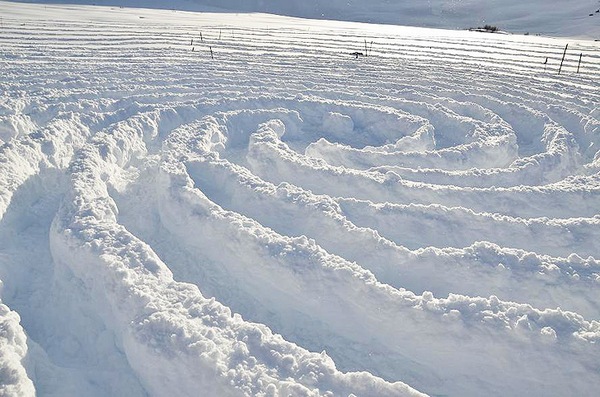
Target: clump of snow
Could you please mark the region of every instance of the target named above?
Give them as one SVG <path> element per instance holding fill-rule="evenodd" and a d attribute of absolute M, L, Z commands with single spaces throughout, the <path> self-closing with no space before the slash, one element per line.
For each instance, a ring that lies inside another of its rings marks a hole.
<path fill-rule="evenodd" d="M 5 396 L 35 396 L 35 391 L 33 383 L 29 378 L 24 367 L 24 361 L 26 357 L 28 348 L 26 343 L 27 339 L 23 329 L 19 323 L 20 319 L 19 315 L 10 309 L 5 305 L 0 303 L 0 395 Z"/>

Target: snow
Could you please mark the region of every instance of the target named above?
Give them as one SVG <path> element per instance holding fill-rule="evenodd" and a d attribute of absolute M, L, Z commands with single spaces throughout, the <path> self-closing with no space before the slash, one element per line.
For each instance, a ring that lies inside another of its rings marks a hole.
<path fill-rule="evenodd" d="M 241 13 L 246 10 L 332 18 L 393 23 L 394 6 L 406 11 L 409 3 L 380 1 L 344 8 L 336 0 L 315 8 L 304 2 L 257 2 L 186 2 L 203 13 L 142 8 L 0 1 L 0 395 L 251 396 L 520 396 L 595 395 L 600 385 L 600 83 L 600 45 L 586 38 L 506 35 Z M 451 14 L 462 26 L 480 1 L 413 3 L 407 17 L 441 11 L 422 24 L 436 27 Z M 522 15 L 516 1 L 499 14 L 518 25 L 552 13 Z M 554 21 L 544 33 L 585 36 L 582 25 Z M 568 18 L 596 4 L 580 1 Z M 238 13 L 214 12 L 217 5 L 237 8 Z M 569 50 L 559 75 L 559 66 L 566 43 Z"/>
<path fill-rule="evenodd" d="M 479 28 L 489 25 L 499 27 L 499 33 L 512 32 L 522 34 L 538 34 L 550 36 L 577 36 L 600 39 L 600 13 L 595 12 L 600 9 L 599 0 L 553 0 L 551 4 L 544 0 L 529 0 L 525 2 L 518 0 L 429 0 L 425 1 L 403 0 L 321 0 L 299 1 L 265 0 L 175 0 L 167 2 L 160 0 L 62 0 L 18 0 L 39 3 L 69 3 L 170 9 L 194 11 L 257 12 L 308 18 L 400 25 L 453 29 Z"/>
<path fill-rule="evenodd" d="M 33 395 L 35 390 L 32 382 L 28 377 L 25 369 L 22 363 L 27 354 L 26 336 L 22 328 L 19 323 L 20 319 L 18 314 L 10 310 L 5 304 L 0 304 L 0 394 L 4 396 L 22 396 Z"/>

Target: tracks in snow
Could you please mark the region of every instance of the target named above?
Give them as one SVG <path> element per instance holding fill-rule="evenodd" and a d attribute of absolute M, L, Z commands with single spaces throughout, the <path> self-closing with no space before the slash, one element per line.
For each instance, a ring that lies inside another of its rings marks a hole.
<path fill-rule="evenodd" d="M 0 342 L 21 393 L 65 394 L 193 395 L 200 389 L 211 395 L 416 395 L 420 391 L 436 395 L 516 395 L 527 389 L 542 395 L 591 394 L 600 384 L 597 343 L 600 334 L 599 171 L 598 49 L 590 41 L 577 44 L 587 59 L 583 73 L 575 75 L 569 63 L 559 78 L 536 59 L 549 56 L 554 62 L 562 44 L 552 39 L 486 36 L 480 34 L 305 21 L 265 16 L 232 16 L 102 8 L 85 9 L 90 23 L 79 23 L 80 11 L 1 3 L 9 12 L 0 34 L 4 97 L 0 98 L 2 240 L 0 262 L 6 330 Z M 360 49 L 366 35 L 376 41 L 371 56 L 355 60 L 347 53 Z M 38 18 L 24 17 L 28 10 L 40 10 Z"/>

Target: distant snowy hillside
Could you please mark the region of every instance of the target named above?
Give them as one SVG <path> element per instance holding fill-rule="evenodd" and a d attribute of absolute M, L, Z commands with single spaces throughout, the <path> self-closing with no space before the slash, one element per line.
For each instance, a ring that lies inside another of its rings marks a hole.
<path fill-rule="evenodd" d="M 454 29 L 462 29 L 490 24 L 508 32 L 539 34 L 553 36 L 580 36 L 600 39 L 600 13 L 595 12 L 600 9 L 599 0 L 459 0 L 312 0 L 298 1 L 276 0 L 175 0 L 171 1 L 155 0 L 146 1 L 140 0 L 42 0 L 33 2 L 94 4 L 191 10 L 207 10 L 206 6 L 214 7 L 232 11 L 261 12 L 320 19 L 328 19 Z"/>

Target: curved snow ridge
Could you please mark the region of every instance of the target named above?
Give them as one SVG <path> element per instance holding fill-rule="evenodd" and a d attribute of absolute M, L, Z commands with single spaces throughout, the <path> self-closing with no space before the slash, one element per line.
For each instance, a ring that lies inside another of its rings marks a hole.
<path fill-rule="evenodd" d="M 290 140 L 302 143 L 313 140 L 329 138 L 338 142 L 347 142 L 359 147 L 369 144 L 401 141 L 407 142 L 408 138 L 413 138 L 415 146 L 433 147 L 436 143 L 432 135 L 425 133 L 431 126 L 428 120 L 418 115 L 412 114 L 395 107 L 352 101 L 331 100 L 310 95 L 301 94 L 292 98 L 260 96 L 241 100 L 224 100 L 220 105 L 223 109 L 231 108 L 225 113 L 218 112 L 229 134 L 231 148 L 238 148 L 242 145 L 247 146 L 249 136 L 253 131 L 246 128 L 250 126 L 255 126 L 272 119 L 279 119 L 285 123 L 287 136 Z"/>
<path fill-rule="evenodd" d="M 434 203 L 454 207 L 465 206 L 479 212 L 496 212 L 518 217 L 590 217 L 595 215 L 600 204 L 598 193 L 599 186 L 595 177 L 583 178 L 571 178 L 568 184 L 563 181 L 541 187 L 523 186 L 508 188 L 461 188 L 454 186 L 443 186 L 405 181 L 393 172 L 384 174 L 330 165 L 324 160 L 302 155 L 292 150 L 279 138 L 285 133 L 285 126 L 282 122 L 275 120 L 270 123 L 262 125 L 250 138 L 247 160 L 252 171 L 263 178 L 275 183 L 286 181 L 305 187 L 317 193 L 343 197 L 353 197 L 378 202 L 387 202 L 405 204 L 413 202 L 422 203 Z M 565 205 L 577 201 L 577 206 Z"/>
<path fill-rule="evenodd" d="M 593 258 L 584 259 L 571 253 L 573 247 L 562 243 L 564 237 L 574 245 L 574 234 L 581 238 L 583 246 L 594 246 L 596 240 L 594 232 L 598 227 L 598 221 L 594 219 L 564 222 L 559 220 L 522 220 L 490 214 L 477 214 L 465 209 L 449 209 L 438 206 L 400 206 L 389 204 L 381 205 L 349 199 L 331 199 L 326 196 L 316 196 L 310 192 L 286 183 L 273 185 L 251 174 L 248 170 L 224 160 L 209 157 L 199 160 L 192 157 L 186 160 L 186 170 L 196 186 L 212 201 L 224 208 L 248 216 L 283 235 L 308 236 L 328 251 L 352 261 L 373 272 L 379 281 L 414 291 L 430 290 L 439 296 L 453 292 L 471 295 L 483 295 L 492 293 L 508 300 L 533 303 L 539 307 L 565 306 L 564 297 L 573 294 L 578 296 L 577 302 L 567 302 L 568 309 L 596 318 L 600 312 L 596 303 L 600 295 L 599 263 Z M 502 233 L 511 246 L 522 240 L 524 246 L 537 247 L 543 253 L 562 251 L 570 259 L 545 257 L 522 251 L 519 260 L 515 250 L 498 248 L 495 261 L 488 247 L 495 245 L 481 243 L 462 250 L 426 250 L 410 251 L 402 247 L 432 241 L 443 247 L 450 246 L 449 241 L 458 247 L 467 246 L 488 236 L 490 241 L 502 242 Z M 476 285 L 465 284 L 462 270 L 478 276 Z M 421 274 L 429 272 L 426 267 L 436 274 L 434 282 L 432 275 L 425 282 Z M 536 234 L 546 236 L 538 244 L 532 236 Z M 489 221 L 477 230 L 477 224 L 483 220 Z M 416 212 L 411 224 L 407 214 Z M 515 237 L 520 229 L 522 237 L 512 240 L 509 236 Z M 445 221 L 443 217 L 453 213 L 457 214 Z M 554 242 L 557 246 L 545 245 L 544 241 Z M 467 218 L 463 227 L 458 226 L 463 218 Z M 479 256 L 488 256 L 483 263 Z M 541 297 L 538 290 L 546 293 Z M 510 273 L 520 274 L 518 278 Z"/>
<path fill-rule="evenodd" d="M 544 349 L 546 338 L 558 335 L 562 351 L 572 343 L 591 343 L 598 338 L 598 322 L 584 322 L 577 314 L 550 310 L 541 312 L 525 305 L 503 302 L 494 297 L 488 299 L 451 296 L 447 299 L 435 299 L 428 291 L 421 297 L 377 283 L 374 277 L 357 266 L 324 252 L 316 243 L 303 237 L 291 238 L 278 235 L 251 220 L 221 209 L 209 201 L 200 191 L 182 187 L 179 193 L 171 187 L 168 195 L 161 200 L 161 219 L 168 231 L 176 235 L 177 251 L 202 259 L 207 277 L 222 287 L 214 289 L 216 295 L 237 311 L 261 321 L 269 320 L 273 328 L 288 338 L 314 347 L 325 345 L 338 361 L 352 367 L 357 365 L 388 377 L 399 371 L 405 371 L 415 360 L 431 377 L 418 374 L 419 379 L 409 375 L 411 383 L 419 385 L 452 373 L 453 359 L 447 361 L 448 365 L 433 364 L 431 353 L 431 340 L 418 342 L 419 330 L 428 329 L 428 335 L 442 345 L 449 357 L 460 357 L 474 364 L 482 359 L 482 349 L 493 351 L 497 342 L 507 355 L 522 354 L 529 348 L 520 345 L 521 337 L 526 335 L 534 350 Z M 373 346 L 379 350 L 385 346 L 386 357 L 360 357 L 360 364 L 342 359 L 347 343 Z M 443 325 L 453 315 L 458 322 L 456 332 L 449 340 Z M 233 251 L 220 249 L 215 244 L 222 238 L 235 241 L 240 249 Z M 291 310 L 311 326 L 310 330 L 298 329 L 297 321 L 288 317 Z M 447 389 L 458 392 L 475 393 L 468 386 L 443 386 Z M 456 346 L 451 346 L 454 337 L 472 341 Z M 393 346 L 386 344 L 392 334 L 400 340 Z M 502 380 L 489 376 L 487 381 L 497 385 Z M 583 367 L 594 368 L 592 361 L 584 360 Z M 502 377 L 518 378 L 504 369 Z M 488 371 L 489 367 L 471 368 L 474 374 L 481 370 Z M 555 353 L 548 352 L 541 354 L 550 361 Z M 218 292 L 227 285 L 232 288 L 225 294 Z M 544 374 L 536 373 L 535 379 L 545 378 Z M 495 342 L 487 342 L 490 332 Z M 190 277 L 199 283 L 202 277 Z M 508 347 L 515 343 L 514 352 Z M 526 382 L 521 387 L 531 387 Z M 210 271 L 206 266 L 216 267 Z M 376 329 L 368 324 L 377 324 Z"/>
<path fill-rule="evenodd" d="M 573 312 L 560 315 L 561 311 L 544 311 L 550 316 L 544 315 L 527 305 L 500 303 L 496 298 L 484 299 L 451 296 L 448 300 L 435 300 L 429 292 L 420 297 L 411 293 L 398 291 L 377 283 L 374 277 L 357 266 L 325 253 L 314 243 L 304 237 L 292 239 L 277 235 L 251 220 L 221 209 L 213 204 L 199 191 L 183 186 L 178 190 L 170 186 L 168 195 L 159 202 L 162 221 L 169 232 L 175 234 L 179 245 L 176 251 L 201 259 L 205 264 L 202 272 L 217 285 L 229 285 L 230 290 L 220 298 L 237 311 L 264 321 L 268 318 L 274 328 L 290 339 L 301 338 L 305 344 L 320 342 L 325 344 L 332 355 L 340 354 L 339 340 L 363 345 L 367 342 L 376 346 L 388 339 L 388 331 L 410 344 L 399 343 L 398 350 L 387 345 L 387 359 L 361 357 L 361 366 L 389 375 L 407 365 L 400 357 L 410 351 L 410 361 L 415 360 L 422 366 L 429 361 L 430 340 L 421 345 L 411 334 L 413 327 L 430 329 L 433 334 L 446 318 L 455 314 L 469 331 L 470 338 L 480 339 L 476 336 L 480 331 L 484 340 L 490 331 L 494 333 L 496 342 L 505 347 L 517 335 L 497 330 L 507 326 L 516 329 L 524 324 L 529 339 L 545 338 L 556 334 L 551 325 L 558 314 L 565 337 L 580 341 L 597 339 L 597 323 L 581 323 Z M 481 354 L 481 340 L 472 346 L 468 343 L 454 352 L 449 342 L 444 348 L 451 355 L 460 355 L 473 363 Z M 297 322 L 287 314 L 291 310 L 314 326 L 309 330 L 302 329 L 300 336 L 296 335 Z M 237 241 L 238 251 L 224 250 L 216 246 L 216 242 L 223 238 Z M 436 368 L 429 362 L 433 378 L 452 372 L 450 367 Z M 327 338 L 319 332 L 318 324 L 334 336 Z M 432 337 L 443 343 L 445 331 Z M 422 309 L 433 314 L 420 319 Z M 177 175 L 174 184 L 181 184 L 182 178 Z M 370 323 L 378 324 L 377 329 L 367 328 Z M 573 325 L 564 328 L 563 320 Z M 216 270 L 207 270 L 206 266 L 214 266 Z M 216 296 L 223 295 L 215 287 Z M 496 307 L 503 307 L 498 313 L 494 312 Z M 357 327 L 364 330 L 357 335 Z M 530 324 L 529 315 L 536 326 Z M 199 282 L 200 277 L 191 277 Z M 486 330 L 488 320 L 490 329 Z"/>
<path fill-rule="evenodd" d="M 555 124 L 546 124 L 544 128 L 544 137 L 548 141 L 544 152 L 521 158 L 516 153 L 517 147 L 514 134 L 503 137 L 488 139 L 475 143 L 423 154 L 392 153 L 386 148 L 385 153 L 378 153 L 372 149 L 360 150 L 337 144 L 332 144 L 323 139 L 307 147 L 305 155 L 326 160 L 328 164 L 353 168 L 376 170 L 384 173 L 392 171 L 415 182 L 419 182 L 466 187 L 509 187 L 528 184 L 539 185 L 558 181 L 582 169 L 578 145 L 571 139 L 571 135 L 563 128 Z M 401 142 L 398 142 L 398 146 L 407 146 Z"/>
<path fill-rule="evenodd" d="M 0 302 L 0 395 L 5 396 L 16 396 L 23 397 L 35 395 L 35 389 L 33 383 L 29 378 L 25 369 L 24 363 L 28 351 L 26 334 L 20 324 L 20 317 L 16 312 L 12 311 L 5 305 Z"/>
<path fill-rule="evenodd" d="M 27 179 L 40 173 L 40 168 L 53 168 L 64 169 L 76 149 L 82 145 L 90 134 L 89 128 L 76 116 L 72 114 L 67 114 L 51 121 L 48 125 L 33 133 L 11 140 L 0 147 L 0 216 L 4 214 L 12 199 L 14 193 Z"/>
<path fill-rule="evenodd" d="M 434 96 L 427 91 L 415 92 L 402 92 L 403 97 L 418 101 L 435 103 L 439 102 L 454 109 L 460 103 L 460 109 L 455 111 L 462 116 L 475 118 L 489 124 L 500 122 L 516 133 L 519 145 L 519 152 L 523 155 L 530 155 L 543 150 L 543 142 L 539 139 L 545 129 L 545 125 L 556 125 L 561 126 L 570 133 L 578 144 L 582 155 L 589 161 L 597 149 L 593 147 L 598 144 L 597 132 L 600 127 L 598 118 L 593 116 L 594 110 L 593 104 L 599 97 L 594 93 L 590 93 L 589 98 L 584 99 L 571 96 L 560 90 L 554 93 L 547 92 L 545 86 L 534 82 L 525 90 L 519 86 L 505 88 L 492 94 L 488 91 L 494 84 L 482 84 L 482 87 L 477 87 L 478 82 L 474 81 L 474 88 L 468 92 L 449 88 L 439 89 Z M 568 97 L 568 103 L 565 103 L 565 93 Z M 398 101 L 394 97 L 389 100 Z M 494 116 L 487 116 L 488 112 Z M 551 149 L 546 145 L 546 150 Z"/>
<path fill-rule="evenodd" d="M 369 169 L 384 174 L 392 172 L 407 180 L 436 185 L 448 185 L 462 187 L 486 188 L 495 187 L 535 186 L 556 182 L 572 174 L 572 168 L 563 162 L 564 157 L 559 153 L 545 153 L 532 156 L 525 161 L 521 161 L 517 164 L 512 163 L 510 167 L 504 168 L 472 169 L 461 171 L 451 171 L 427 168 L 410 168 L 398 166 L 379 166 Z"/>
<path fill-rule="evenodd" d="M 357 266 L 324 252 L 318 245 L 305 237 L 290 238 L 277 234 L 258 223 L 235 212 L 225 211 L 213 203 L 199 190 L 193 188 L 182 167 L 171 164 L 165 168 L 172 174 L 170 185 L 158 199 L 160 217 L 164 230 L 175 236 L 176 248 L 170 247 L 181 255 L 200 259 L 205 264 L 196 270 L 186 269 L 188 280 L 210 288 L 210 284 L 217 283 L 211 288 L 219 298 L 246 316 L 262 321 L 269 320 L 273 327 L 287 337 L 312 346 L 320 341 L 331 353 L 340 355 L 339 339 L 362 345 L 366 343 L 363 338 L 373 338 L 386 332 L 371 330 L 365 335 L 355 335 L 354 328 L 367 326 L 351 323 L 365 317 L 400 336 L 409 331 L 406 326 L 385 325 L 398 321 L 414 324 L 415 318 L 408 322 L 402 316 L 414 316 L 413 310 L 430 310 L 443 315 L 441 319 L 437 316 L 421 320 L 432 323 L 424 328 L 433 330 L 438 328 L 435 323 L 444 319 L 446 315 L 455 315 L 470 326 L 488 321 L 496 325 L 510 326 L 511 322 L 504 323 L 498 318 L 513 317 L 513 328 L 532 329 L 529 320 L 515 313 L 528 307 L 534 323 L 543 318 L 552 318 L 563 311 L 544 311 L 549 317 L 527 305 L 503 303 L 505 311 L 496 318 L 488 309 L 501 303 L 495 296 L 489 299 L 460 297 L 452 295 L 446 300 L 435 300 L 429 291 L 420 297 L 408 292 L 391 289 L 378 283 L 373 276 Z M 219 175 L 215 168 L 207 172 L 201 166 L 207 163 L 202 148 L 194 143 L 196 136 L 191 128 L 180 128 L 172 134 L 173 144 L 168 146 L 175 154 L 185 152 L 187 171 L 201 179 L 200 173 L 216 179 L 200 186 L 209 192 L 216 181 L 226 182 L 228 177 Z M 395 365 L 400 365 L 389 350 L 387 359 L 361 357 L 361 365 L 372 371 L 388 371 Z M 319 324 L 334 335 L 328 337 L 320 333 L 316 325 L 309 331 L 305 330 L 299 336 L 296 321 L 289 318 L 289 310 L 295 311 L 309 323 Z M 228 193 L 222 196 L 233 201 L 237 197 L 249 207 L 255 205 L 234 188 L 238 183 L 225 184 Z M 247 174 L 244 179 L 256 190 L 267 193 L 276 189 Z M 224 250 L 216 243 L 222 239 L 237 241 L 238 250 Z M 596 321 L 585 327 L 582 336 L 595 338 Z M 542 320 L 543 325 L 535 329 L 542 335 L 554 335 L 549 325 Z M 332 213 L 335 207 L 325 199 L 317 206 L 327 213 Z M 423 365 L 427 361 L 426 353 L 416 351 L 411 357 Z M 310 200 L 311 194 L 306 192 L 301 196 L 294 195 L 294 202 Z M 212 159 L 222 167 L 239 168 L 220 160 Z M 338 290 L 352 292 L 356 297 L 340 296 Z M 200 161 L 194 159 L 194 147 L 199 149 Z M 413 350 L 419 343 L 408 337 Z M 566 313 L 567 323 L 577 317 Z M 263 202 L 260 206 L 275 209 L 273 205 Z M 396 302 L 388 307 L 382 303 L 390 300 Z M 512 337 L 495 333 L 495 338 Z M 573 325 L 568 334 L 581 325 Z M 478 332 L 471 330 L 471 338 Z M 278 214 L 286 213 L 277 209 Z"/>
<path fill-rule="evenodd" d="M 317 142 L 308 146 L 306 150 L 306 156 L 324 159 L 328 164 L 358 169 L 366 169 L 378 166 L 395 164 L 402 167 L 419 168 L 429 168 L 449 170 L 461 170 L 475 168 L 481 169 L 507 167 L 517 159 L 515 140 L 507 137 L 489 138 L 482 142 L 471 143 L 437 151 L 427 151 L 423 153 L 410 151 L 405 151 L 378 153 L 371 150 L 361 150 L 338 144 L 332 144 L 323 138 Z"/>
<path fill-rule="evenodd" d="M 600 217 L 559 219 L 539 218 L 518 218 L 492 213 L 478 213 L 466 208 L 458 207 L 451 208 L 433 204 L 428 205 L 412 204 L 406 205 L 387 203 L 376 203 L 360 200 L 338 198 L 343 212 L 354 224 L 375 229 L 384 237 L 413 249 L 429 246 L 442 247 L 463 247 L 478 241 L 488 241 L 506 247 L 525 249 L 540 253 L 565 257 L 575 252 L 584 256 L 596 256 L 600 247 L 597 246 Z M 419 230 L 418 237 L 413 231 Z"/>
<path fill-rule="evenodd" d="M 134 154 L 143 152 L 143 135 L 121 130 L 115 133 L 95 137 L 93 143 L 84 148 L 72 164 L 72 186 L 53 224 L 50 237 L 54 260 L 69 267 L 78 278 L 90 288 L 92 295 L 102 307 L 101 314 L 109 328 L 113 330 L 141 383 L 153 394 L 196 395 L 199 389 L 211 395 L 270 395 L 281 393 L 296 395 L 341 395 L 353 392 L 363 396 L 371 392 L 400 396 L 421 394 L 403 384 L 385 382 L 368 374 L 341 374 L 325 354 L 310 353 L 274 335 L 264 326 L 248 323 L 214 300 L 204 298 L 196 287 L 174 281 L 171 272 L 149 247 L 117 223 L 117 210 L 101 175 L 116 165 L 123 167 Z"/>

